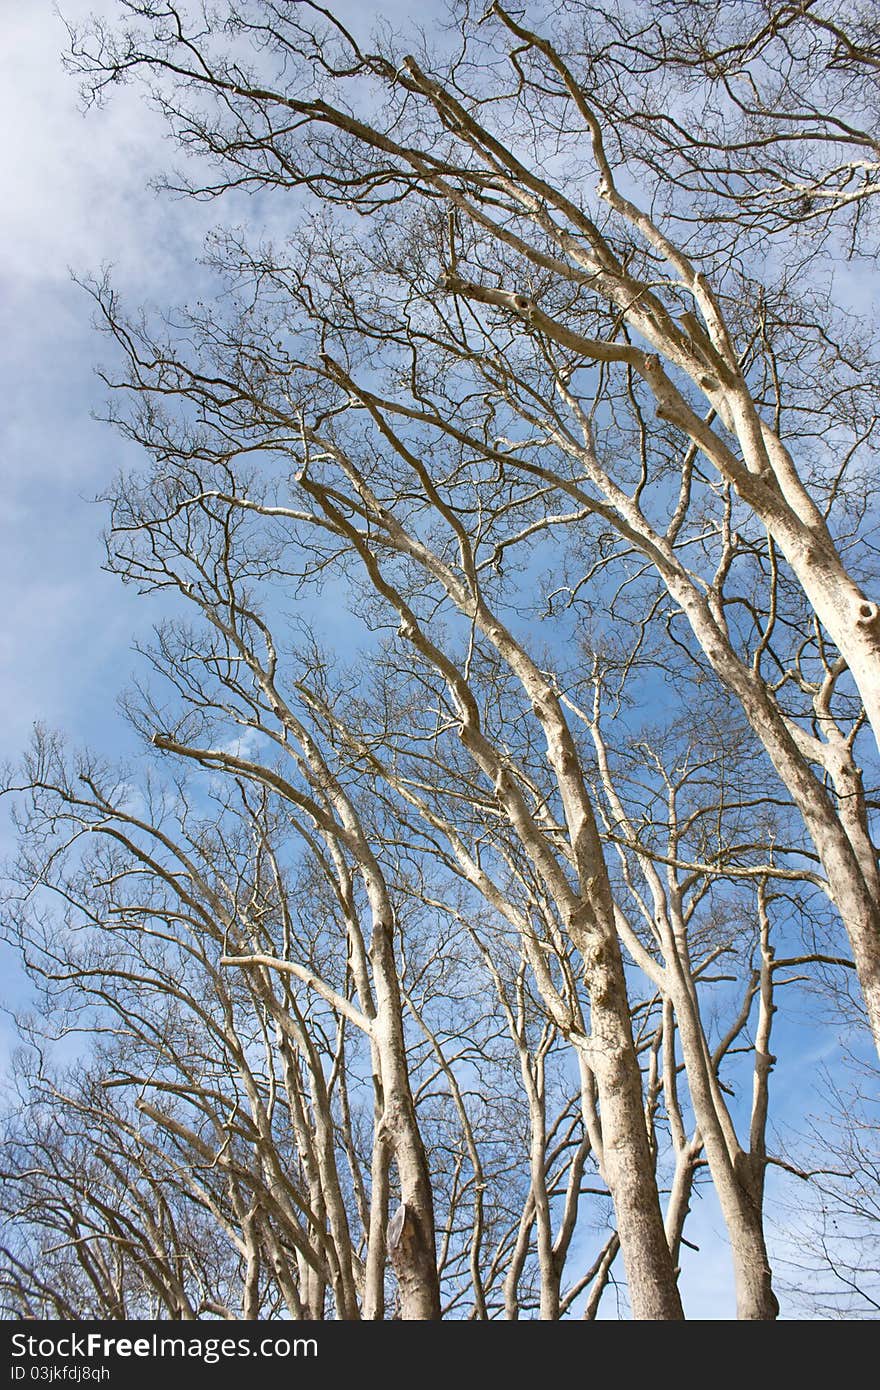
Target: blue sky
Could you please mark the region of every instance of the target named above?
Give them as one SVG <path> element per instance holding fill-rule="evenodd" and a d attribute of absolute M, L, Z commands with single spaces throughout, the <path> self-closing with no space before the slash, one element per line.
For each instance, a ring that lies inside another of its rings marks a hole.
<path fill-rule="evenodd" d="M 18 755 L 36 718 L 83 738 L 107 734 L 117 693 L 133 663 L 129 654 L 133 632 L 147 632 L 150 606 L 101 571 L 103 510 L 92 503 L 124 461 L 126 445 L 107 427 L 89 418 L 102 405 L 104 391 L 94 372 L 105 345 L 91 327 L 89 300 L 70 278 L 112 266 L 114 283 L 129 306 L 172 304 L 192 292 L 194 266 L 205 232 L 218 220 L 237 221 L 244 209 L 154 195 L 148 181 L 180 157 L 165 137 L 164 125 L 133 88 L 117 88 L 105 108 L 81 111 L 76 81 L 61 69 L 66 32 L 51 0 L 4 7 L 0 117 L 5 136 L 0 157 L 5 206 L 0 225 L 0 369 L 4 406 L 0 420 L 4 504 L 0 513 L 0 581 L 7 599 L 0 623 L 0 761 Z M 61 0 L 60 11 L 74 25 L 94 13 L 113 14 L 113 0 Z M 386 0 L 381 12 L 390 18 L 412 13 L 403 0 Z M 351 0 L 336 7 L 342 15 L 369 15 L 369 7 Z"/>
<path fill-rule="evenodd" d="M 0 629 L 2 728 L 2 757 L 16 756 L 35 717 L 89 737 L 108 727 L 134 626 L 143 626 L 143 606 L 100 570 L 102 511 L 88 500 L 103 489 L 122 460 L 122 445 L 110 430 L 89 418 L 101 403 L 101 388 L 93 370 L 103 346 L 91 327 L 87 296 L 69 277 L 113 263 L 118 284 L 135 299 L 161 299 L 181 277 L 199 248 L 199 209 L 156 199 L 144 186 L 163 155 L 159 123 L 132 92 L 123 91 L 106 110 L 80 113 L 76 83 L 62 72 L 60 56 L 66 33 L 48 0 L 9 8 L 4 16 L 3 78 L 0 101 L 5 138 L 2 152 L 5 212 L 0 261 L 0 366 L 3 381 L 2 450 L 5 500 L 0 519 L 0 564 L 6 601 Z M 71 18 L 82 18 L 93 6 L 72 0 L 64 8 Z"/>

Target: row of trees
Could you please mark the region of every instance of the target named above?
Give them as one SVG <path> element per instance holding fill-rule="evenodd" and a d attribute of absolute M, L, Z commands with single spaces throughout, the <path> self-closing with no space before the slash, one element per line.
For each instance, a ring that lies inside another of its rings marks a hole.
<path fill-rule="evenodd" d="M 634 5 L 562 0 L 551 15 L 459 4 L 415 53 L 382 30 L 367 43 L 318 5 L 254 0 L 215 12 L 151 0 L 120 0 L 120 24 L 71 35 L 70 61 L 95 97 L 114 81 L 145 78 L 190 160 L 189 194 L 287 196 L 301 227 L 282 244 L 218 230 L 207 253 L 223 293 L 158 323 L 127 316 L 107 281 L 89 285 L 122 369 L 107 370 L 115 423 L 152 461 L 113 489 L 108 559 L 123 578 L 171 599 L 128 713 L 151 753 L 123 774 L 40 735 L 16 788 L 23 848 L 6 919 L 60 1033 L 94 1040 L 66 1069 L 30 1020 L 24 1111 L 10 1115 L 1 1200 L 19 1232 L 6 1246 L 11 1306 L 49 1315 L 310 1317 L 593 1316 L 622 1276 L 634 1317 L 681 1318 L 677 1274 L 694 1190 L 711 1181 L 729 1240 L 739 1317 L 777 1315 L 765 1226 L 767 1167 L 793 1164 L 772 1146 L 771 1080 L 789 1001 L 846 1000 L 880 1039 L 880 883 L 872 829 L 880 707 L 880 628 L 869 468 L 877 422 L 871 331 L 835 291 L 832 267 L 872 261 L 879 149 L 860 112 L 875 109 L 876 23 L 855 5 L 660 2 L 647 22 Z"/>

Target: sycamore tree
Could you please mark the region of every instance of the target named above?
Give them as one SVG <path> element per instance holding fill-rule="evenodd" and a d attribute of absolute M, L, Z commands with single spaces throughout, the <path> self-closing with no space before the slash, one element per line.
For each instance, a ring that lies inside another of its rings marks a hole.
<path fill-rule="evenodd" d="M 361 41 L 333 14 L 311 4 L 235 6 L 213 17 L 162 4 L 122 4 L 119 28 L 74 37 L 71 61 L 94 94 L 127 77 L 143 77 L 183 145 L 207 155 L 206 180 L 184 184 L 195 195 L 220 197 L 225 188 L 308 190 L 322 211 L 298 243 L 281 250 L 226 236 L 214 248 L 218 265 L 255 290 L 251 317 L 260 324 L 251 353 L 229 322 L 242 376 L 288 420 L 302 412 L 297 379 L 332 411 L 345 400 L 390 441 L 418 432 L 514 487 L 546 497 L 545 517 L 504 512 L 510 530 L 491 538 L 511 558 L 519 529 L 607 533 L 614 558 L 639 555 L 668 597 L 684 641 L 735 695 L 802 817 L 849 935 L 875 1036 L 880 1036 L 878 878 L 856 741 L 861 722 L 880 727 L 880 606 L 869 596 L 874 580 L 864 474 L 876 427 L 872 338 L 834 297 L 819 259 L 863 246 L 868 257 L 876 171 L 867 134 L 844 118 L 875 91 L 876 36 L 856 6 L 848 30 L 822 19 L 816 6 L 742 6 L 712 42 L 711 20 L 730 8 L 664 4 L 644 30 L 631 6 L 562 5 L 552 34 L 494 4 L 485 11 L 459 5 L 444 41 L 412 53 L 390 36 Z M 681 95 L 684 119 L 652 117 L 658 101 L 673 107 Z M 223 327 L 205 320 L 206 340 L 222 339 Z"/>
<path fill-rule="evenodd" d="M 124 80 L 143 82 L 189 158 L 167 185 L 205 199 L 247 189 L 287 235 L 218 226 L 205 251 L 218 296 L 153 318 L 128 312 L 107 279 L 88 283 L 114 355 L 105 372 L 112 420 L 147 460 L 112 488 L 108 561 L 124 580 L 168 594 L 172 614 L 145 658 L 152 671 L 127 702 L 168 798 L 132 811 L 130 784 L 78 772 L 44 742 L 12 785 L 23 797 L 23 899 L 10 918 L 33 971 L 82 982 L 82 969 L 33 950 L 32 882 L 88 915 L 96 883 L 110 896 L 88 932 L 90 950 L 120 921 L 140 952 L 144 899 L 127 891 L 144 874 L 157 920 L 190 937 L 187 989 L 228 1070 L 206 1093 L 175 1044 L 174 1115 L 148 1096 L 157 1037 L 135 1029 L 145 1056 L 125 1075 L 132 1105 L 175 1151 L 212 1124 L 227 1183 L 207 1207 L 244 1263 L 226 1304 L 260 1315 L 383 1317 L 595 1315 L 619 1256 L 634 1317 L 681 1318 L 677 1275 L 693 1192 L 711 1182 L 729 1239 L 739 1317 L 770 1320 L 778 1312 L 765 1230 L 772 1091 L 774 1016 L 806 988 L 856 999 L 880 1041 L 880 879 L 872 833 L 880 710 L 880 627 L 869 467 L 878 417 L 871 330 L 835 268 L 871 268 L 878 152 L 862 107 L 876 107 L 877 24 L 856 4 L 655 5 L 454 6 L 422 34 L 356 24 L 341 7 L 253 0 L 215 6 L 120 0 L 117 21 L 71 34 L 69 62 L 94 100 Z M 82 846 L 86 832 L 122 845 L 136 867 L 105 874 Z M 243 1113 L 239 1150 L 219 1141 L 230 1086 Z M 298 1163 L 308 1186 L 307 1219 L 279 1194 Z M 102 1004 L 116 1010 L 120 979 L 99 954 Z M 169 1159 L 174 1201 L 206 1208 Z M 196 1316 L 221 1306 L 220 1294 L 185 1294 Z M 357 1116 L 349 1098 L 359 1074 L 373 1099 Z M 127 1194 L 141 1187 L 134 1155 L 122 1165 Z M 35 1260 L 14 1249 L 19 1283 Z"/>
<path fill-rule="evenodd" d="M 298 840 L 295 801 L 239 776 L 210 795 L 179 782 L 143 795 L 94 760 L 67 761 L 55 740 L 39 739 L 26 768 L 29 792 L 17 878 L 24 892 L 7 902 L 6 918 L 38 992 L 39 1007 L 24 1020 L 18 1091 L 0 1150 L 0 1211 L 4 1217 L 7 1308 L 33 1316 L 140 1317 L 432 1318 L 459 1308 L 507 1313 L 570 1302 L 591 1283 L 598 1304 L 611 1262 L 586 1279 L 563 1281 L 568 1247 L 589 1192 L 604 1246 L 613 1239 L 566 1047 L 533 998 L 520 953 L 500 941 L 484 966 L 475 924 L 426 930 L 427 886 L 391 878 L 392 853 L 372 865 L 404 956 L 386 977 L 395 948 L 374 920 L 341 828 L 318 816 Z M 63 1067 L 50 1061 L 53 1046 L 84 1034 L 96 1045 Z M 534 1227 L 546 1220 L 555 1256 L 549 1269 L 537 1264 Z M 390 1061 L 388 1034 L 401 1039 Z"/>

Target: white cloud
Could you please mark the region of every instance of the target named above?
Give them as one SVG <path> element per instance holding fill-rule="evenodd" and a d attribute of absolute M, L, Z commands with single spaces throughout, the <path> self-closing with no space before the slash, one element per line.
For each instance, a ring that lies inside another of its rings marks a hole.
<path fill-rule="evenodd" d="M 102 514 L 87 500 L 107 486 L 122 457 L 118 439 L 90 419 L 90 410 L 100 407 L 102 389 L 91 371 L 103 347 L 91 328 L 88 297 L 70 281 L 69 269 L 85 274 L 113 261 L 121 284 L 134 303 L 187 283 L 186 274 L 198 249 L 207 215 L 192 217 L 192 205 L 159 200 L 145 186 L 168 153 L 162 147 L 160 122 L 133 90 L 122 89 L 104 110 L 81 112 L 76 81 L 62 71 L 60 55 L 68 36 L 59 18 L 45 1 L 5 9 L 0 116 L 4 132 L 0 168 L 5 195 L 0 247 L 0 365 L 4 410 L 0 419 L 0 452 L 4 503 L 0 516 L 0 583 L 5 599 L 0 615 L 1 701 L 0 755 L 15 755 L 35 718 L 66 724 L 78 736 L 108 725 L 118 684 L 124 681 L 134 613 L 130 598 L 100 570 Z M 64 0 L 68 18 L 81 22 L 96 6 L 93 0 Z"/>
<path fill-rule="evenodd" d="M 111 261 L 141 283 L 165 279 L 196 253 L 205 228 L 214 216 L 209 209 L 155 197 L 146 185 L 171 159 L 161 117 L 147 106 L 136 86 L 120 87 L 103 107 L 82 111 L 76 79 L 63 71 L 60 56 L 67 42 L 67 33 L 58 15 L 44 3 L 13 7 L 4 17 L 3 81 L 0 85 L 0 118 L 5 135 L 0 160 L 4 188 L 12 191 L 5 204 L 2 276 L 21 290 L 32 283 L 66 283 L 70 266 L 81 272 Z M 82 22 L 95 8 L 113 14 L 113 4 L 95 5 L 93 0 L 64 0 L 63 9 L 68 20 Z"/>

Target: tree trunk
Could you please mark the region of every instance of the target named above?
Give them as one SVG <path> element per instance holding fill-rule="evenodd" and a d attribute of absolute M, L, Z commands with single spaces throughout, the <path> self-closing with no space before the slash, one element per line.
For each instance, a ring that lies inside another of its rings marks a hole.
<path fill-rule="evenodd" d="M 645 1121 L 640 1068 L 632 1041 L 623 967 L 616 938 L 593 952 L 588 975 L 591 1004 L 591 1039 L 590 1060 L 596 1076 L 602 1123 L 602 1171 L 613 1201 L 633 1316 L 640 1320 L 680 1320 L 684 1318 L 674 1266 L 664 1228 L 654 1168 Z"/>
<path fill-rule="evenodd" d="M 730 1241 L 735 1280 L 738 1318 L 748 1320 L 775 1320 L 780 1307 L 773 1292 L 770 1267 L 764 1236 L 761 1204 L 753 1191 L 748 1169 L 749 1159 L 741 1148 L 712 1070 L 692 983 L 681 975 L 677 962 L 670 962 L 670 968 L 679 976 L 674 991 L 674 1004 L 694 1112 Z"/>
<path fill-rule="evenodd" d="M 393 927 L 390 920 L 375 918 L 370 954 L 373 965 L 376 1003 L 375 1038 L 381 1069 L 383 1097 L 382 1129 L 395 1158 L 400 1186 L 401 1206 L 388 1226 L 387 1239 L 400 1290 L 401 1317 L 406 1320 L 434 1320 L 440 1318 L 440 1298 L 436 1254 L 433 1197 L 429 1170 L 411 1092 L 402 1016 L 402 1005 L 393 948 Z"/>
<path fill-rule="evenodd" d="M 733 692 L 803 818 L 827 878 L 830 894 L 839 912 L 849 940 L 875 1046 L 880 1055 L 880 902 L 877 895 L 877 860 L 864 825 L 853 841 L 845 823 L 852 818 L 856 798 L 861 796 L 861 786 L 842 786 L 847 777 L 859 781 L 857 772 L 849 767 L 841 770 L 836 750 L 828 748 L 828 757 L 844 810 L 839 814 L 797 744 L 795 733 L 789 728 L 759 677 L 741 663 L 714 621 L 705 602 L 677 575 L 664 574 L 670 593 L 680 602 L 696 637 L 717 676 Z"/>

